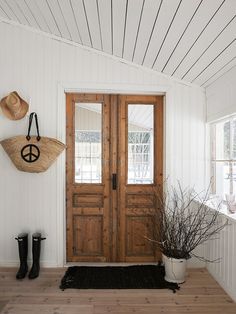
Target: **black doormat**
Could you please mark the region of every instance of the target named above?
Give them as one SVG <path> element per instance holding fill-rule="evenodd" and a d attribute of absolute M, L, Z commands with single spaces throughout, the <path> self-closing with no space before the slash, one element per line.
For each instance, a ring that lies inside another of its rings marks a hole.
<path fill-rule="evenodd" d="M 122 267 L 118 266 L 99 267 L 81 266 L 77 266 L 69 267 L 61 281 L 60 289 L 64 290 L 68 288 L 81 289 L 166 289 L 164 288 L 170 289 L 174 292 L 179 289 L 178 284 L 165 281 L 164 276 L 165 275 L 164 266 L 158 265 L 139 265 L 135 266 L 126 266 Z"/>

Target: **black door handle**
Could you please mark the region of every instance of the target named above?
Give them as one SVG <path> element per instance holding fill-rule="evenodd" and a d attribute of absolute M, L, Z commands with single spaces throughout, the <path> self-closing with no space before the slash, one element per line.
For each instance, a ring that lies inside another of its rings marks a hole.
<path fill-rule="evenodd" d="M 115 190 L 117 189 L 117 175 L 118 174 L 114 173 L 112 175 L 112 189 Z"/>

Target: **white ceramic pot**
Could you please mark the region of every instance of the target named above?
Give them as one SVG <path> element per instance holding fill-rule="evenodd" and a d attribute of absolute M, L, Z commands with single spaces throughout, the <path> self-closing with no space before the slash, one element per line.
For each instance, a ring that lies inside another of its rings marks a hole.
<path fill-rule="evenodd" d="M 170 258 L 166 256 L 163 253 L 163 260 L 165 268 L 165 280 L 169 282 L 179 283 L 183 283 L 185 280 L 186 272 L 187 260 L 185 259 L 180 259 Z"/>

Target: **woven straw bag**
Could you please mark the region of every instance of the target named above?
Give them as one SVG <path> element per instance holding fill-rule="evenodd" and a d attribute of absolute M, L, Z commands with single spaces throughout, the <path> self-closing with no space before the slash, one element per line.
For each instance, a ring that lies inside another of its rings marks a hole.
<path fill-rule="evenodd" d="M 17 136 L 3 140 L 1 144 L 8 155 L 18 170 L 26 172 L 37 173 L 44 172 L 49 168 L 59 155 L 64 149 L 65 145 L 59 141 L 53 138 L 44 137 L 40 137 L 38 123 L 37 114 L 33 112 L 30 115 L 29 119 L 28 136 Z M 30 136 L 31 127 L 34 116 L 36 121 L 37 136 Z"/>

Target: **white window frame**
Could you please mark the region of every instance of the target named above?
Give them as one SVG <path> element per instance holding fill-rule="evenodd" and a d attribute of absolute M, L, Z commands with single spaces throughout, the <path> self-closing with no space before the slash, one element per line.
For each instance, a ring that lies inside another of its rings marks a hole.
<path fill-rule="evenodd" d="M 236 114 L 231 116 L 217 121 L 211 124 L 210 135 L 211 151 L 210 166 L 211 172 L 210 170 L 212 181 L 211 190 L 212 194 L 216 194 L 216 175 L 215 177 L 216 169 L 216 164 L 221 162 L 225 163 L 229 163 L 229 194 L 236 194 L 236 192 L 233 187 L 234 176 L 236 176 L 236 173 L 233 173 L 233 164 L 236 163 L 236 159 L 233 159 L 233 122 L 236 118 Z M 229 121 L 230 123 L 230 131 L 229 136 L 230 138 L 229 143 L 230 141 L 229 150 L 229 159 L 216 159 L 216 125 L 223 122 L 227 122 Z"/>

